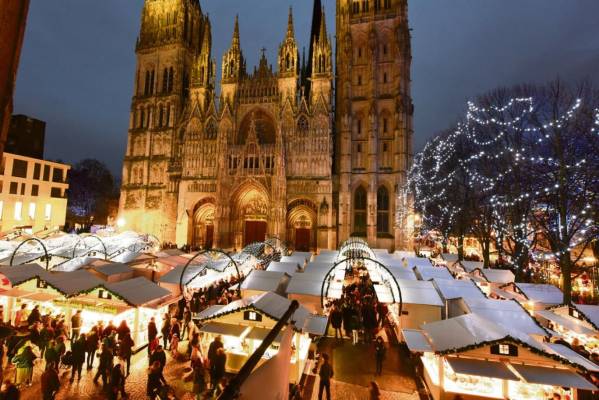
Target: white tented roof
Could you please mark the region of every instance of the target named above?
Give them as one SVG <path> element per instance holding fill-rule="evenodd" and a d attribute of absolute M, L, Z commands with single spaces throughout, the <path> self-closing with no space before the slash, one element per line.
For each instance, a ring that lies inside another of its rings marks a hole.
<path fill-rule="evenodd" d="M 466 272 L 471 272 L 475 270 L 476 269 L 482 269 L 484 265 L 484 263 L 483 262 L 473 261 L 468 261 L 462 260 L 464 261 L 460 261 L 460 263 Z"/>
<path fill-rule="evenodd" d="M 591 329 L 582 322 L 582 321 L 572 317 L 565 315 L 558 314 L 550 310 L 540 310 L 535 312 L 535 315 L 537 315 L 548 320 L 553 323 L 560 325 L 569 330 L 578 334 L 582 334 L 586 335 L 591 336 L 599 335 L 598 331 Z"/>
<path fill-rule="evenodd" d="M 210 313 L 203 313 L 201 318 L 197 318 L 202 321 L 212 320 L 224 315 L 244 310 L 251 309 L 258 311 L 277 321 L 286 313 L 292 301 L 273 292 L 268 292 L 262 294 L 234 301 Z M 324 335 L 326 327 L 326 317 L 323 317 L 311 314 L 306 308 L 300 305 L 298 309 L 293 313 L 294 327 L 296 330 L 305 332 L 316 335 Z"/>
<path fill-rule="evenodd" d="M 395 279 L 400 280 L 412 280 L 416 281 L 418 279 L 417 278 L 413 270 L 405 268 L 399 268 L 395 269 L 390 269 L 390 271 L 395 278 Z"/>
<path fill-rule="evenodd" d="M 136 278 L 130 279 L 114 283 L 108 283 L 104 285 L 108 290 L 124 298 L 129 303 L 135 306 L 140 306 L 154 302 L 160 299 L 165 298 L 171 295 L 170 291 L 159 286 L 144 277 L 138 277 Z"/>
<path fill-rule="evenodd" d="M 315 280 L 301 279 L 297 279 L 294 275 L 290 280 L 286 290 L 286 294 L 295 294 L 315 296 L 320 297 L 321 293 L 322 285 L 322 281 Z M 325 287 L 326 290 L 326 284 Z"/>
<path fill-rule="evenodd" d="M 458 261 L 458 254 L 444 253 L 442 253 L 441 257 L 447 262 L 451 264 L 452 263 L 454 263 Z"/>
<path fill-rule="evenodd" d="M 575 306 L 580 312 L 584 314 L 589 321 L 596 327 L 599 329 L 599 306 L 597 305 L 586 305 L 576 304 Z"/>
<path fill-rule="evenodd" d="M 402 329 L 402 333 L 405 340 L 406 344 L 410 351 L 415 352 L 432 352 L 432 349 L 428 341 L 425 336 L 421 330 L 406 329 Z"/>
<path fill-rule="evenodd" d="M 486 299 L 486 297 L 476 285 L 476 284 L 469 279 L 465 280 L 445 279 L 440 279 L 436 278 L 432 281 L 443 299 L 447 300 L 459 298 Z"/>
<path fill-rule="evenodd" d="M 313 253 L 309 252 L 300 252 L 294 251 L 291 256 L 297 258 L 302 258 L 307 262 L 309 262 L 311 259 L 313 255 Z"/>
<path fill-rule="evenodd" d="M 291 255 L 293 256 L 282 256 L 280 261 L 282 262 L 289 263 L 295 263 L 299 265 L 301 267 L 303 267 L 306 261 L 304 257 L 300 256 L 295 256 Z"/>
<path fill-rule="evenodd" d="M 547 350 L 541 343 L 536 341 L 526 334 L 514 328 L 509 329 L 479 315 L 474 313 L 470 313 L 461 316 L 439 321 L 428 323 L 421 326 L 425 332 L 434 350 L 439 352 L 448 351 L 457 351 L 471 346 L 480 345 L 489 342 L 505 339 L 510 337 L 521 341 L 541 351 L 546 352 Z"/>
<path fill-rule="evenodd" d="M 494 283 L 505 284 L 514 282 L 516 276 L 510 270 L 494 269 L 487 268 L 485 269 L 481 269 L 481 272 L 488 282 Z"/>
<path fill-rule="evenodd" d="M 241 290 L 247 290 L 284 293 L 289 280 L 289 275 L 283 272 L 278 272 L 258 270 L 254 270 L 244 280 L 241 285 Z"/>
<path fill-rule="evenodd" d="M 511 291 L 497 288 L 493 287 L 494 288 L 491 288 L 492 293 L 502 298 L 507 299 L 513 299 L 518 301 L 522 303 L 522 302 L 526 302 L 527 300 L 524 296 L 518 293 Z"/>
<path fill-rule="evenodd" d="M 318 255 L 324 255 L 328 256 L 331 255 L 338 256 L 339 252 L 336 250 L 320 249 Z"/>
<path fill-rule="evenodd" d="M 392 255 L 397 258 L 400 259 L 406 257 L 416 257 L 416 254 L 412 251 L 402 251 L 396 250 Z"/>
<path fill-rule="evenodd" d="M 421 280 L 442 279 L 448 279 L 450 280 L 454 278 L 449 272 L 447 268 L 443 267 L 430 267 L 418 266 L 414 268 L 416 275 L 420 276 Z"/>
<path fill-rule="evenodd" d="M 563 300 L 563 294 L 560 289 L 552 285 L 548 284 L 519 283 L 518 283 L 514 283 L 530 301 L 539 302 L 544 304 L 553 305 L 561 304 Z"/>
<path fill-rule="evenodd" d="M 389 287 L 385 285 L 376 284 L 372 286 L 374 286 L 375 292 L 377 296 L 377 300 L 381 303 L 390 304 L 394 303 L 393 293 Z"/>
<path fill-rule="evenodd" d="M 436 306 L 442 307 L 443 303 L 438 293 L 432 283 L 428 281 L 407 280 L 398 280 L 398 284 L 400 288 L 402 301 L 405 304 L 416 304 Z"/>
<path fill-rule="evenodd" d="M 319 263 L 327 263 L 334 264 L 337 260 L 337 256 L 333 254 L 321 254 L 317 255 L 312 258 L 312 262 Z"/>
<path fill-rule="evenodd" d="M 531 316 L 522 306 L 515 301 L 510 300 L 476 299 L 468 298 L 464 300 L 470 311 L 496 323 L 503 326 L 508 329 L 514 328 L 525 333 L 546 336 L 547 332 L 542 329 Z"/>
<path fill-rule="evenodd" d="M 300 271 L 302 271 L 298 268 L 297 263 L 289 262 L 280 262 L 272 261 L 269 265 L 267 269 L 267 271 L 278 272 L 282 272 L 286 273 L 291 276 L 292 275 Z"/>
<path fill-rule="evenodd" d="M 553 386 L 558 386 L 588 390 L 596 390 L 596 387 L 581 376 L 574 372 L 567 369 L 549 368 L 536 366 L 515 364 L 511 364 L 514 369 L 529 383 Z"/>
<path fill-rule="evenodd" d="M 560 344 L 554 343 L 546 343 L 546 345 L 552 350 L 557 353 L 562 357 L 566 359 L 575 364 L 579 365 L 585 369 L 592 372 L 599 372 L 599 366 L 576 352 L 568 347 Z"/>

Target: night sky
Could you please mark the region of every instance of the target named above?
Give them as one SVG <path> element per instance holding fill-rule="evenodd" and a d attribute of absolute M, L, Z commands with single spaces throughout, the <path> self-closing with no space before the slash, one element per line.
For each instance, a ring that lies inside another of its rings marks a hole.
<path fill-rule="evenodd" d="M 494 88 L 526 82 L 544 82 L 559 76 L 572 81 L 589 78 L 599 83 L 599 0 L 410 0 L 410 17 L 413 39 L 412 91 L 415 105 L 415 150 L 419 149 L 430 136 L 454 122 L 463 111 L 467 100 Z M 15 95 L 15 113 L 22 113 L 47 121 L 45 158 L 74 162 L 91 156 L 104 162 L 119 176 L 126 143 L 130 103 L 133 87 L 135 64 L 134 44 L 138 34 L 143 0 L 32 0 Z M 266 47 L 269 61 L 276 64 L 276 51 L 285 34 L 289 4 L 294 8 L 296 36 L 300 47 L 308 46 L 312 0 L 201 0 L 202 9 L 210 14 L 213 33 L 213 50 L 219 72 L 222 53 L 230 44 L 235 14 L 239 13 L 242 46 L 250 71 L 257 62 L 262 47 Z M 326 6 L 329 34 L 334 35 L 334 0 L 322 0 Z"/>

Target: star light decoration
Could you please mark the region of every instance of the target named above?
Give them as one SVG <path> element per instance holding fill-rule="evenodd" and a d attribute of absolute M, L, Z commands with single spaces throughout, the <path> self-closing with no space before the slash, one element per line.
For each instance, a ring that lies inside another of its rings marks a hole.
<path fill-rule="evenodd" d="M 434 137 L 415 158 L 408 177 L 408 184 L 398 192 L 398 204 L 412 204 L 413 208 L 421 212 L 423 225 L 429 229 L 441 231 L 444 237 L 448 238 L 458 214 L 464 210 L 464 205 L 459 205 L 446 201 L 451 187 L 462 173 L 466 173 L 468 186 L 480 193 L 489 194 L 488 202 L 495 220 L 492 225 L 497 241 L 507 237 L 527 250 L 533 245 L 535 231 L 532 226 L 532 216 L 526 213 L 519 215 L 519 223 L 511 224 L 506 220 L 506 211 L 517 208 L 521 203 L 536 204 L 540 209 L 546 197 L 560 190 L 559 182 L 519 193 L 510 198 L 497 193 L 499 185 L 510 185 L 509 179 L 515 168 L 532 166 L 549 169 L 559 165 L 557 160 L 542 154 L 528 154 L 526 146 L 506 145 L 505 136 L 510 135 L 529 146 L 540 146 L 552 137 L 547 130 L 562 128 L 575 117 L 584 102 L 578 97 L 567 111 L 558 117 L 543 124 L 533 124 L 528 119 L 535 111 L 534 99 L 530 97 L 512 98 L 503 106 L 480 107 L 469 101 L 465 120 L 447 135 Z M 597 226 L 589 216 L 593 205 L 587 203 L 579 214 L 569 216 L 567 224 L 571 226 L 579 224 L 585 225 L 570 241 L 566 249 L 553 253 L 557 258 L 569 251 L 588 238 L 589 234 L 597 234 Z M 573 175 L 588 163 L 584 158 L 564 167 Z M 592 134 L 599 135 L 599 109 L 594 109 L 594 125 L 591 129 Z M 460 157 L 456 144 L 461 142 L 471 150 L 464 157 Z M 562 239 L 563 223 L 558 223 L 553 231 Z M 398 210 L 398 225 L 404 220 L 407 210 Z M 495 165 L 491 174 L 480 165 Z M 529 255 L 519 253 L 512 262 L 516 265 L 520 258 Z M 535 206 L 522 208 L 536 211 Z M 516 115 L 511 118 L 505 118 L 507 114 Z M 411 203 L 405 200 L 411 196 Z"/>

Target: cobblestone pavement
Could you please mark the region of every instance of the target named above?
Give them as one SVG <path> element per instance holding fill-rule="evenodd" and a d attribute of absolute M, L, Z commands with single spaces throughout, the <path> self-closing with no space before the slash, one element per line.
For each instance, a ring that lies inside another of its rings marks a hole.
<path fill-rule="evenodd" d="M 71 385 L 70 380 L 70 370 L 61 369 L 59 374 L 61 383 L 61 388 L 56 398 L 58 400 L 89 399 L 99 400 L 108 398 L 102 392 L 101 378 L 99 385 L 93 384 L 93 378 L 96 372 L 96 367 L 89 371 L 84 368 L 81 381 L 75 380 Z M 132 358 L 130 375 L 126 382 L 126 390 L 131 400 L 142 399 L 146 399 L 147 367 L 147 351 L 142 350 Z M 191 392 L 192 386 L 191 382 L 183 382 L 183 377 L 186 372 L 188 363 L 173 361 L 172 357 L 167 353 L 168 358 L 164 376 L 171 387 L 175 389 L 178 399 L 188 400 L 195 399 Z M 34 385 L 29 388 L 23 388 L 21 400 L 41 400 L 41 393 L 40 376 L 42 372 L 43 362 L 36 364 L 34 375 Z M 14 378 L 14 369 L 4 371 L 6 377 Z M 97 366 L 98 360 L 96 359 L 93 366 Z M 115 357 L 115 363 L 120 361 Z"/>

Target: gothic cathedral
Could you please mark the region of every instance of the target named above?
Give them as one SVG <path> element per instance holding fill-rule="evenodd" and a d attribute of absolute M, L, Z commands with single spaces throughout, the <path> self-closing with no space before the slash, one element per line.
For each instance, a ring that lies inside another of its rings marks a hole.
<path fill-rule="evenodd" d="M 202 10 L 198 0 L 145 0 L 136 51 L 137 65 L 119 211 L 128 229 L 155 234 L 161 240 L 194 247 L 237 248 L 275 235 L 297 250 L 333 249 L 350 236 L 364 237 L 373 248 L 403 249 L 407 240 L 397 199 L 412 158 L 412 105 L 410 93 L 411 52 L 406 0 L 337 0 L 336 44 L 328 33 L 321 0 L 315 0 L 308 58 L 300 56 L 291 10 L 278 52 L 276 69 L 269 63 L 263 50 L 259 65 L 248 71 L 242 48 L 239 21 L 235 20 L 231 45 L 224 54 L 219 71 L 212 55 L 211 20 Z M 216 73 L 221 73 L 220 90 L 216 90 Z"/>

